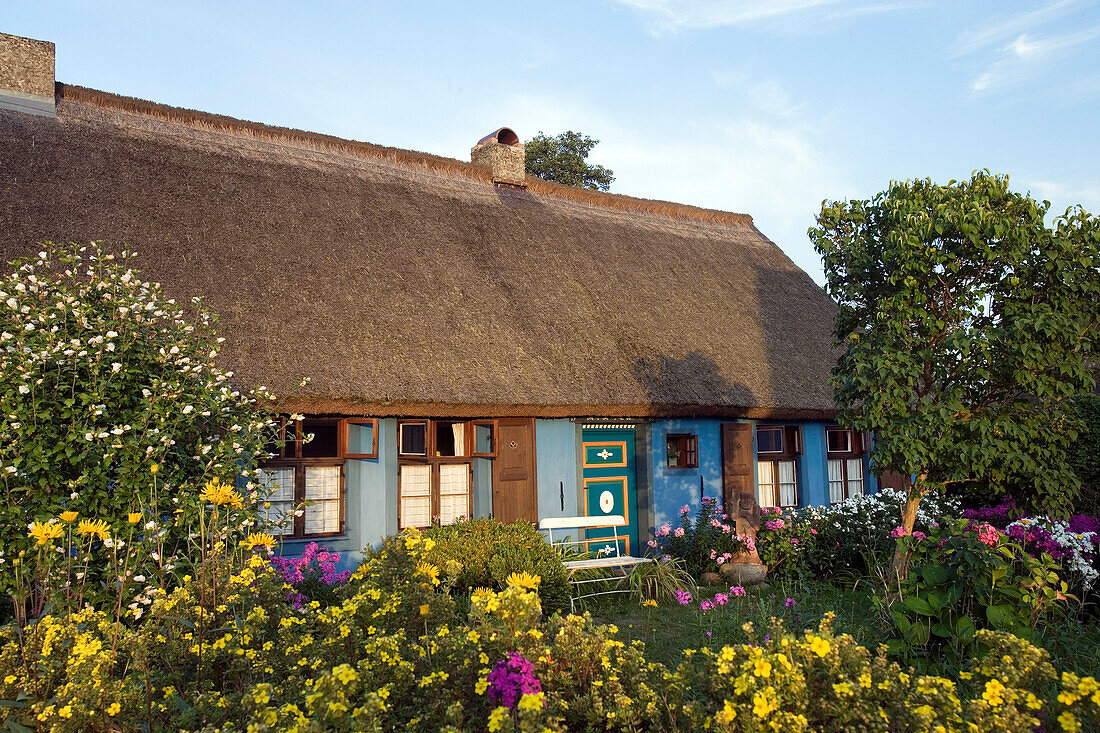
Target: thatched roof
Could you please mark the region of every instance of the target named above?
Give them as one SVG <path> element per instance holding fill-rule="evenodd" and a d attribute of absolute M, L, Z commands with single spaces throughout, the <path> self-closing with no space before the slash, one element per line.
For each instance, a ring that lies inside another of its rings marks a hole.
<path fill-rule="evenodd" d="M 224 364 L 246 382 L 295 393 L 289 408 L 315 413 L 478 416 L 506 415 L 577 416 L 718 415 L 813 417 L 833 414 L 828 374 L 836 356 L 831 343 L 832 301 L 743 215 L 575 189 L 531 179 L 526 189 L 494 187 L 488 172 L 464 162 L 204 114 L 59 84 L 56 120 L 0 111 L 0 259 L 29 255 L 39 240 L 124 242 L 139 252 L 143 277 L 163 283 L 168 294 L 182 299 L 201 294 L 221 319 Z M 291 390 L 306 375 L 312 379 L 305 391 Z"/>

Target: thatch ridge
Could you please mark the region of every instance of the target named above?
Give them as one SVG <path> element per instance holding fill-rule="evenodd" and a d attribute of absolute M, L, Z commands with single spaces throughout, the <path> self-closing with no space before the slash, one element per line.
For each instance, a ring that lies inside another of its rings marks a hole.
<path fill-rule="evenodd" d="M 56 82 L 56 99 L 76 102 L 133 114 L 137 114 L 226 134 L 255 137 L 275 142 L 372 159 L 490 182 L 491 177 L 488 171 L 472 163 L 437 155 L 341 138 L 335 136 L 254 122 L 217 114 L 177 107 L 75 85 Z M 554 183 L 527 175 L 526 185 L 529 190 L 543 194 L 561 197 L 584 203 L 631 211 L 739 225 L 752 225 L 752 217 L 748 214 L 728 212 L 666 201 L 645 199 Z"/>

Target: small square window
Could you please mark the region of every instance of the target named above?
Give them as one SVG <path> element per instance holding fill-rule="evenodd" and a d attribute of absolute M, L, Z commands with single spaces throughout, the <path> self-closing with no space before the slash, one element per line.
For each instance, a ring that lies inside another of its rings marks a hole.
<path fill-rule="evenodd" d="M 667 467 L 672 469 L 691 468 L 698 468 L 698 436 L 693 434 L 668 434 L 667 439 Z"/>
<path fill-rule="evenodd" d="M 349 418 L 342 421 L 342 445 L 345 458 L 366 459 L 376 459 L 378 442 L 378 420 L 374 418 Z"/>
<path fill-rule="evenodd" d="M 301 425 L 300 436 L 302 440 L 301 447 L 301 457 L 306 458 L 339 458 L 338 423 L 334 421 L 322 421 L 304 420 Z"/>
<path fill-rule="evenodd" d="M 851 431 L 846 429 L 829 429 L 827 432 L 827 445 L 829 453 L 850 453 L 852 450 L 852 440 Z"/>
<path fill-rule="evenodd" d="M 473 446 L 472 455 L 475 457 L 481 457 L 492 458 L 496 456 L 496 425 L 495 421 L 476 421 L 472 423 L 472 434 Z"/>
<path fill-rule="evenodd" d="M 427 422 L 412 422 L 400 424 L 399 441 L 399 455 L 427 456 Z"/>
<path fill-rule="evenodd" d="M 758 428 L 757 433 L 757 439 L 758 453 L 784 453 L 783 428 L 779 427 L 769 427 L 767 428 Z"/>

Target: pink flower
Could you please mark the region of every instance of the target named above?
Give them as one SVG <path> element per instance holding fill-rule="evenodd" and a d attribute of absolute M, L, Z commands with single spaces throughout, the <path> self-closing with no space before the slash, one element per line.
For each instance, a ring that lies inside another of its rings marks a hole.
<path fill-rule="evenodd" d="M 914 531 L 912 535 L 916 540 L 920 541 L 926 539 L 926 534 L 922 532 L 918 531 Z"/>
<path fill-rule="evenodd" d="M 732 529 L 730 525 L 726 524 L 722 524 L 721 528 L 723 532 L 723 533 L 727 534 L 731 533 Z"/>
<path fill-rule="evenodd" d="M 992 547 L 998 544 L 1000 537 L 1000 532 L 990 524 L 983 522 L 976 527 L 980 541 Z"/>
<path fill-rule="evenodd" d="M 727 520 L 729 519 L 729 515 L 724 513 L 723 513 L 721 517 L 722 520 Z"/>
<path fill-rule="evenodd" d="M 657 548 L 658 544 L 656 540 L 652 539 L 650 539 L 647 543 L 647 545 L 651 548 Z"/>
<path fill-rule="evenodd" d="M 671 528 L 669 524 L 664 524 L 656 532 L 657 536 L 668 536 L 671 532 Z"/>
<path fill-rule="evenodd" d="M 812 528 L 810 530 L 811 534 L 815 535 L 817 534 L 817 530 Z"/>
<path fill-rule="evenodd" d="M 718 519 L 714 518 L 713 517 L 710 521 L 711 526 L 715 528 L 720 528 L 721 524 Z"/>
<path fill-rule="evenodd" d="M 748 595 L 743 586 L 734 586 L 730 588 L 730 595 L 737 597 L 744 596 Z"/>
<path fill-rule="evenodd" d="M 793 538 L 789 541 L 794 545 L 798 545 L 799 544 L 799 540 L 795 538 Z"/>
<path fill-rule="evenodd" d="M 786 526 L 785 522 L 781 519 L 768 520 L 770 521 L 765 522 L 765 528 L 769 530 L 777 530 L 784 529 Z"/>
<path fill-rule="evenodd" d="M 793 608 L 796 604 L 795 600 L 792 598 L 786 598 L 785 603 L 785 607 L 788 608 Z"/>
<path fill-rule="evenodd" d="M 909 533 L 900 525 L 890 532 L 891 537 L 898 538 L 904 536 Z"/>
<path fill-rule="evenodd" d="M 681 590 L 676 590 L 675 593 L 677 600 L 680 605 L 686 605 L 692 601 L 692 596 L 689 592 Z"/>
<path fill-rule="evenodd" d="M 690 506 L 688 505 L 682 505 L 684 506 L 680 507 L 679 512 L 682 515 L 686 515 L 690 513 Z"/>
<path fill-rule="evenodd" d="M 742 540 L 746 548 L 749 552 L 753 552 L 756 549 L 754 537 L 747 535 L 745 535 Z"/>
<path fill-rule="evenodd" d="M 709 600 L 705 600 L 700 603 L 700 610 L 705 611 L 711 610 L 715 607 L 713 602 Z"/>
<path fill-rule="evenodd" d="M 674 534 L 675 537 L 680 537 L 684 536 L 685 530 L 681 527 L 675 529 Z"/>
<path fill-rule="evenodd" d="M 715 604 L 720 606 L 724 605 L 728 602 L 729 598 L 727 594 L 721 593 L 716 593 L 714 600 Z"/>

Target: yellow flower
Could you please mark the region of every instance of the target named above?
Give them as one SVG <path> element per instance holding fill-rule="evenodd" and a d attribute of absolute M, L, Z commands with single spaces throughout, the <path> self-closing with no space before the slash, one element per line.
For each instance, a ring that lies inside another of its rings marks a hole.
<path fill-rule="evenodd" d="M 420 606 L 420 615 L 428 615 L 430 608 L 429 604 L 425 604 Z"/>
<path fill-rule="evenodd" d="M 839 696 L 852 695 L 852 688 L 850 682 L 843 682 L 841 683 L 834 683 L 833 686 L 834 692 Z"/>
<path fill-rule="evenodd" d="M 143 515 L 139 512 L 128 513 L 128 524 L 136 524 L 141 521 Z"/>
<path fill-rule="evenodd" d="M 823 638 L 812 635 L 808 635 L 809 645 L 810 650 L 818 656 L 823 657 L 827 655 L 831 650 L 831 645 L 829 641 Z"/>
<path fill-rule="evenodd" d="M 918 707 L 914 709 L 915 713 L 922 716 L 932 716 L 932 709 L 930 705 L 925 704 Z"/>
<path fill-rule="evenodd" d="M 159 471 L 159 464 L 155 463 L 153 463 L 152 465 L 151 463 L 149 470 L 152 475 L 156 475 Z"/>
<path fill-rule="evenodd" d="M 103 520 L 80 520 L 77 532 L 82 535 L 88 535 L 97 537 L 102 541 L 107 539 L 108 535 L 109 525 Z"/>
<path fill-rule="evenodd" d="M 772 665 L 767 660 L 759 659 L 754 662 L 754 671 L 753 669 L 754 676 L 758 677 L 767 678 L 771 676 Z"/>
<path fill-rule="evenodd" d="M 269 550 L 273 548 L 275 544 L 275 539 L 270 533 L 252 533 L 244 540 L 240 542 L 240 545 L 250 550 L 259 547 L 263 547 Z"/>
<path fill-rule="evenodd" d="M 646 599 L 642 604 L 643 607 L 656 607 L 658 604 L 656 600 L 650 599 Z"/>
<path fill-rule="evenodd" d="M 427 576 L 431 580 L 433 584 L 438 584 L 439 568 L 427 562 L 418 562 L 416 566 L 416 573 Z"/>
<path fill-rule="evenodd" d="M 492 733 L 501 730 L 503 721 L 508 715 L 508 708 L 501 706 L 494 709 L 490 714 L 488 722 L 488 730 Z"/>
<path fill-rule="evenodd" d="M 545 706 L 544 699 L 544 692 L 523 694 L 518 702 L 517 706 L 518 710 L 535 711 L 541 710 Z"/>
<path fill-rule="evenodd" d="M 74 511 L 65 511 L 60 514 L 59 518 L 66 523 L 70 523 L 76 520 L 78 516 L 78 512 Z"/>
<path fill-rule="evenodd" d="M 513 573 L 508 576 L 506 582 L 509 587 L 515 587 L 526 588 L 532 590 L 536 590 L 541 580 L 539 576 L 530 574 L 524 571 L 519 573 Z"/>
<path fill-rule="evenodd" d="M 1074 715 L 1071 712 L 1067 711 L 1058 716 L 1058 721 L 1061 725 L 1063 730 L 1072 733 L 1081 730 L 1081 725 Z"/>
<path fill-rule="evenodd" d="M 778 701 L 772 699 L 764 692 L 756 692 L 753 697 L 753 714 L 760 718 L 764 718 L 770 713 L 778 708 Z"/>
<path fill-rule="evenodd" d="M 58 710 L 58 715 L 63 718 L 72 718 L 72 710 L 71 706 L 67 705 Z"/>
<path fill-rule="evenodd" d="M 218 506 L 228 505 L 234 508 L 241 508 L 243 505 L 243 500 L 241 496 L 232 486 L 222 483 L 218 477 L 208 482 L 207 482 L 202 493 L 202 497 L 208 501 Z"/>
<path fill-rule="evenodd" d="M 33 522 L 29 530 L 28 535 L 36 540 L 38 546 L 43 546 L 62 536 L 64 531 L 60 525 L 38 522 Z"/>
<path fill-rule="evenodd" d="M 729 700 L 727 698 L 724 702 L 723 709 L 716 714 L 716 719 L 723 724 L 729 725 L 736 717 L 736 710 Z"/>
<path fill-rule="evenodd" d="M 113 702 L 107 709 L 108 715 L 114 717 L 121 709 L 121 705 L 117 702 Z"/>
<path fill-rule="evenodd" d="M 983 699 L 992 706 L 998 706 L 1004 702 L 1003 693 L 1006 689 L 1002 683 L 995 679 L 990 679 L 985 686 L 985 690 L 982 694 Z"/>

